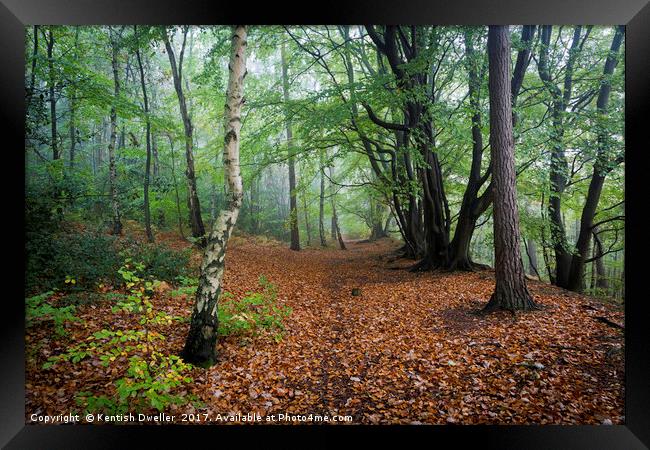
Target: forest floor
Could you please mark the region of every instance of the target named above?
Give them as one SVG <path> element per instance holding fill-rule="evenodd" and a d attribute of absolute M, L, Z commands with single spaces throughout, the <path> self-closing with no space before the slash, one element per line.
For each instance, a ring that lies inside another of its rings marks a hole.
<path fill-rule="evenodd" d="M 264 239 L 233 237 L 226 259 L 225 289 L 237 296 L 257 290 L 260 274 L 278 287 L 278 302 L 292 307 L 292 314 L 285 320 L 286 330 L 280 343 L 264 335 L 249 339 L 227 338 L 218 343 L 219 362 L 210 369 L 193 368 L 193 382 L 186 388 L 199 397 L 205 406 L 196 412 L 190 407 L 179 407 L 175 413 L 250 414 L 350 415 L 353 423 L 390 424 L 402 423 L 453 424 L 615 424 L 624 423 L 624 349 L 623 330 L 605 322 L 602 318 L 623 325 L 623 308 L 532 280 L 528 285 L 536 301 L 546 307 L 540 311 L 513 315 L 509 313 L 475 314 L 486 303 L 494 288 L 493 272 L 411 273 L 404 269 L 414 262 L 390 259 L 396 244 L 388 240 L 348 242 L 348 250 L 308 248 L 294 253 L 286 245 Z M 68 414 L 78 391 L 111 391 L 113 382 L 125 371 L 125 362 L 109 369 L 87 360 L 74 364 L 63 364 L 47 371 L 40 368 L 47 357 L 65 351 L 67 341 L 56 339 L 46 327 L 27 328 L 26 414 Z M 76 312 L 85 322 L 66 325 L 72 339 L 82 340 L 100 329 L 137 328 L 137 320 L 112 312 L 108 304 L 81 305 Z M 190 317 L 193 296 L 171 296 L 163 292 L 153 298 L 154 305 L 172 314 Z M 159 328 L 165 337 L 163 353 L 180 354 L 188 328 L 187 322 Z M 190 245 L 169 233 L 158 237 L 176 250 Z M 360 289 L 359 296 L 352 296 L 352 288 Z"/>

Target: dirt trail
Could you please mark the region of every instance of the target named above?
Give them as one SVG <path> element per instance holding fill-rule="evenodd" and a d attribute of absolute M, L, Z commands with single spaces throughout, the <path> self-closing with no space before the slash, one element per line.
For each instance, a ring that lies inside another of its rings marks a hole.
<path fill-rule="evenodd" d="M 212 369 L 195 369 L 189 390 L 203 401 L 208 414 L 292 414 L 351 415 L 354 423 L 566 423 L 600 423 L 607 418 L 616 424 L 623 421 L 623 351 L 623 332 L 594 319 L 602 315 L 621 324 L 623 314 L 594 300 L 539 283 L 529 283 L 536 300 L 551 308 L 514 317 L 499 313 L 480 318 L 472 313 L 486 302 L 494 288 L 493 273 L 415 273 L 393 269 L 413 264 L 407 260 L 389 261 L 388 255 L 397 246 L 390 242 L 348 242 L 348 250 L 310 248 L 294 253 L 281 244 L 237 236 L 227 251 L 224 288 L 238 297 L 257 289 L 261 274 L 278 287 L 278 302 L 292 307 L 281 343 L 263 336 L 249 340 L 230 338 L 218 343 L 219 361 Z M 82 374 L 77 367 L 69 380 L 53 380 L 49 374 L 28 371 L 28 412 L 46 403 L 48 413 L 66 413 L 76 391 L 85 390 L 84 377 L 92 379 L 93 386 L 111 386 L 117 373 Z M 77 331 L 85 334 L 116 324 L 108 306 L 82 310 L 89 328 Z M 165 352 L 179 354 L 189 325 L 176 323 L 166 331 Z M 156 301 L 172 314 L 189 316 L 193 299 L 167 296 Z M 30 340 L 53 354 L 61 349 L 48 348 L 47 336 L 31 336 Z M 188 244 L 180 242 L 170 242 L 176 249 Z M 352 296 L 352 288 L 360 288 L 360 295 Z"/>
<path fill-rule="evenodd" d="M 622 333 L 594 321 L 583 304 L 592 304 L 592 300 L 541 284 L 530 284 L 539 302 L 552 306 L 547 312 L 527 314 L 514 319 L 505 313 L 480 318 L 470 313 L 481 307 L 493 290 L 492 272 L 415 274 L 393 268 L 411 264 L 410 260 L 389 263 L 387 256 L 395 247 L 387 242 L 372 243 L 350 242 L 347 251 L 308 249 L 298 253 L 271 246 L 263 249 L 234 246 L 229 257 L 225 287 L 231 283 L 230 274 L 248 270 L 266 274 L 278 286 L 283 300 L 293 308 L 284 342 L 266 347 L 251 346 L 249 354 L 224 343 L 221 353 L 226 363 L 210 370 L 225 375 L 233 367 L 250 370 L 250 384 L 257 391 L 272 395 L 264 400 L 247 399 L 249 407 L 264 415 L 276 412 L 352 415 L 355 423 L 577 423 L 598 423 L 605 417 L 616 423 L 622 414 L 622 361 L 605 356 L 611 345 L 622 344 Z M 258 360 L 270 376 L 256 371 Z M 544 370 L 531 369 L 528 365 L 543 364 Z M 599 347 L 590 343 L 604 339 L 607 343 Z M 352 288 L 359 288 L 362 295 L 352 296 Z M 223 402 L 212 402 L 212 407 L 223 408 Z M 294 396 L 282 396 L 285 387 Z M 576 350 L 564 349 L 570 341 Z"/>

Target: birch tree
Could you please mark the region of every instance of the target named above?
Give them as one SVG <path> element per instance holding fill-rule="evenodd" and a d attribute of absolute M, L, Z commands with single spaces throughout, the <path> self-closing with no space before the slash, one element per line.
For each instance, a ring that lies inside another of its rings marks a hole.
<path fill-rule="evenodd" d="M 224 148 L 223 152 L 224 174 L 227 181 L 227 208 L 222 210 L 209 233 L 201 267 L 199 282 L 190 328 L 182 355 L 186 361 L 197 365 L 208 366 L 214 365 L 216 361 L 216 343 L 218 335 L 218 303 L 222 288 L 222 280 L 225 267 L 225 254 L 227 244 L 237 220 L 242 202 L 243 194 L 242 179 L 240 171 L 239 153 L 241 122 L 241 110 L 243 102 L 243 84 L 246 73 L 246 26 L 239 25 L 234 28 L 231 43 L 231 52 L 229 64 L 229 74 L 224 115 Z"/>

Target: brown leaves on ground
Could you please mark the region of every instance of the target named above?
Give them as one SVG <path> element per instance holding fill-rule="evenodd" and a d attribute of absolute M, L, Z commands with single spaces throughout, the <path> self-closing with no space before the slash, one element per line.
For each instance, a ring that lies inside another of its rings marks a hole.
<path fill-rule="evenodd" d="M 494 288 L 493 272 L 416 274 L 393 268 L 397 265 L 407 267 L 412 261 L 388 262 L 388 253 L 395 248 L 390 242 L 348 243 L 348 251 L 308 248 L 296 253 L 279 244 L 235 237 L 228 250 L 225 289 L 238 297 L 256 289 L 260 274 L 278 287 L 278 301 L 292 308 L 281 343 L 263 336 L 252 339 L 227 338 L 218 344 L 219 362 L 210 369 L 195 368 L 190 388 L 207 406 L 201 412 L 215 414 L 291 414 L 352 415 L 353 423 L 504 424 L 579 424 L 622 423 L 624 390 L 623 331 L 595 318 L 602 317 L 623 325 L 623 312 L 588 297 L 577 295 L 539 282 L 529 281 L 529 289 L 543 310 L 522 314 L 496 313 L 485 316 L 475 314 L 486 303 Z M 105 370 L 87 361 L 46 371 L 39 368 L 48 357 L 65 351 L 65 342 L 58 342 L 47 329 L 29 328 L 27 338 L 27 414 L 68 414 L 76 392 L 111 393 L 113 381 L 122 375 L 125 364 L 116 364 Z M 81 306 L 76 313 L 86 322 L 67 326 L 73 340 L 80 340 L 103 328 L 137 328 L 134 318 L 110 313 L 110 304 Z M 173 315 L 190 316 L 193 298 L 171 297 L 166 288 L 153 297 L 155 305 Z M 189 324 L 177 322 L 157 330 L 168 338 L 157 349 L 178 355 L 183 345 Z M 351 295 L 354 288 L 360 288 L 360 295 Z"/>

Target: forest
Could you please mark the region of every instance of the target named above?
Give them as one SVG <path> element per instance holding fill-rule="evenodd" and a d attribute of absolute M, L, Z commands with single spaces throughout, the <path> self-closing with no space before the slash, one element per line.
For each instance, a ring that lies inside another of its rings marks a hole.
<path fill-rule="evenodd" d="M 574 424 L 624 424 L 625 162 L 624 123 L 625 77 L 624 26 L 564 25 L 474 26 L 348 25 L 306 26 L 32 26 L 25 28 L 25 199 L 26 423 L 113 422 L 123 423 Z"/>

